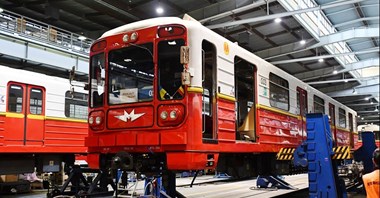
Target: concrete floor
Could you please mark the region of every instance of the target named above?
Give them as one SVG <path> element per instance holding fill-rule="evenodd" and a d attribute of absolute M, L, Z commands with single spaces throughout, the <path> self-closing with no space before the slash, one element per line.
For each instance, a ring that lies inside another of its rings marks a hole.
<path fill-rule="evenodd" d="M 208 198 L 231 197 L 238 197 L 242 198 L 253 197 L 273 197 L 281 195 L 286 197 L 286 193 L 293 192 L 290 190 L 272 190 L 259 189 L 255 188 L 256 184 L 256 180 L 254 179 L 234 182 L 226 182 L 220 181 L 226 179 L 217 179 L 212 176 L 208 175 L 197 177 L 197 178 L 193 187 L 191 188 L 187 185 L 191 183 L 192 177 L 182 178 L 177 178 L 177 190 L 182 194 L 188 198 L 197 198 L 201 197 Z M 300 175 L 285 176 L 285 181 L 289 183 L 295 187 L 299 189 L 308 189 L 307 174 L 302 174 Z M 46 196 L 47 190 L 33 190 L 31 193 L 15 195 L 0 195 L 1 198 L 45 198 Z M 144 181 L 139 181 L 136 190 L 136 194 L 142 194 L 144 186 Z M 366 196 L 362 194 L 353 193 L 349 193 L 348 196 L 350 198 L 365 198 Z M 215 181 L 212 183 L 208 182 Z"/>

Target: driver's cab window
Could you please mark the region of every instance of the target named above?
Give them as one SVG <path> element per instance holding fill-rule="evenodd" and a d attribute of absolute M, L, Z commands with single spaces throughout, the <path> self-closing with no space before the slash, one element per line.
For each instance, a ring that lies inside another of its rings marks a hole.
<path fill-rule="evenodd" d="M 103 105 L 104 98 L 105 72 L 105 66 L 104 55 L 105 54 L 102 53 L 92 56 L 90 64 L 90 79 L 91 99 L 90 101 L 91 107 L 99 107 Z"/>
<path fill-rule="evenodd" d="M 180 62 L 180 48 L 185 45 L 184 39 L 177 39 L 175 40 L 166 40 L 158 42 L 158 68 L 159 78 L 158 83 L 159 81 L 158 88 L 158 98 L 161 100 L 182 99 L 184 95 L 184 90 L 182 85 L 181 76 L 183 70 L 183 66 Z"/>

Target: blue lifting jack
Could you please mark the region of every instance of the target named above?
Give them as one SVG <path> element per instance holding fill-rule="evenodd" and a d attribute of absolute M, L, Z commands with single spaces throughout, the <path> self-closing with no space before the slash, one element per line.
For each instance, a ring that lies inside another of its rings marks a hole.
<path fill-rule="evenodd" d="M 297 166 L 308 167 L 309 193 L 309 198 L 347 198 L 347 194 L 344 182 L 343 180 L 339 179 L 337 171 L 337 166 L 331 157 L 334 155 L 333 148 L 334 142 L 331 133 L 328 116 L 320 113 L 306 115 L 307 139 L 294 151 L 294 164 Z"/>
<path fill-rule="evenodd" d="M 260 174 L 257 178 L 257 181 L 256 186 L 259 188 L 267 188 L 284 189 L 290 189 L 294 190 L 298 189 L 294 187 L 288 183 L 278 176 L 260 176 Z"/>

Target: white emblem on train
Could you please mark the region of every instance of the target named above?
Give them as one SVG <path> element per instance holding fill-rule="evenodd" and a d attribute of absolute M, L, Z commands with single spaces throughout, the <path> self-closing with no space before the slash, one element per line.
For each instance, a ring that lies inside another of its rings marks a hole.
<path fill-rule="evenodd" d="M 130 120 L 133 121 L 144 115 L 146 113 L 142 113 L 136 114 L 134 113 L 134 109 L 130 112 L 132 113 L 127 113 L 125 110 L 123 115 L 114 116 L 120 120 L 124 121 L 125 122 L 129 121 L 128 120 L 128 119 L 132 119 Z"/>

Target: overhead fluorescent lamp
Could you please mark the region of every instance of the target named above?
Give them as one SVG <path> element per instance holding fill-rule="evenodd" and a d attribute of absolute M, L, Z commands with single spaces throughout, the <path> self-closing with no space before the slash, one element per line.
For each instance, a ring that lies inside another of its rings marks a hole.
<path fill-rule="evenodd" d="M 85 38 L 87 37 L 82 36 L 79 36 L 78 39 L 82 41 L 87 39 Z"/>

